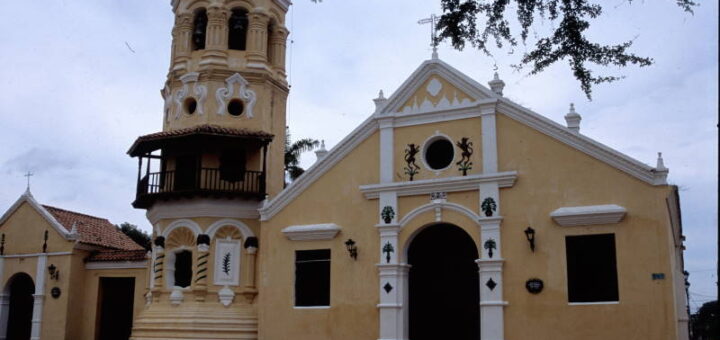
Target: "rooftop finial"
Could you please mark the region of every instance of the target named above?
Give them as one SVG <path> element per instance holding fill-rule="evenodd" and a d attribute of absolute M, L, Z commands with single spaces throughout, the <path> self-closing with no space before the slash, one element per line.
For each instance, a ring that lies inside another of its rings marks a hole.
<path fill-rule="evenodd" d="M 653 170 L 654 176 L 654 185 L 667 185 L 667 176 L 670 170 L 664 165 L 664 161 L 661 152 L 658 152 L 658 156 L 656 166 Z"/>
<path fill-rule="evenodd" d="M 435 14 L 431 14 L 429 18 L 422 19 L 418 21 L 418 24 L 430 24 L 430 33 L 432 52 L 432 59 L 435 60 L 439 58 L 437 50 L 437 46 L 436 27 L 437 17 Z"/>
<path fill-rule="evenodd" d="M 387 98 L 385 98 L 383 90 L 381 89 L 379 92 L 378 97 L 374 99 L 373 100 L 375 104 L 376 108 L 376 112 L 378 112 L 384 105 L 387 101 Z"/>
<path fill-rule="evenodd" d="M 565 119 L 567 124 L 568 129 L 575 133 L 579 133 L 580 125 L 582 118 L 575 110 L 574 103 L 570 103 L 570 107 L 569 112 L 565 115 Z"/>
<path fill-rule="evenodd" d="M 326 149 L 325 145 L 324 140 L 321 140 L 321 144 L 319 149 L 315 151 L 316 157 L 317 158 L 316 162 L 318 162 L 324 158 L 327 154 L 328 152 Z"/>
<path fill-rule="evenodd" d="M 488 83 L 492 91 L 498 95 L 501 96 L 503 95 L 503 90 L 505 85 L 504 81 L 500 79 L 498 74 L 496 71 L 494 74 L 493 80 L 489 81 Z"/>

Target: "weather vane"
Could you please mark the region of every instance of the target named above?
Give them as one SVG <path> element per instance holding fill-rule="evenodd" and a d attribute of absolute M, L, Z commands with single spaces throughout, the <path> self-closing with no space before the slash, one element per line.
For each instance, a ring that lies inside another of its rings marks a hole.
<path fill-rule="evenodd" d="M 422 19 L 418 21 L 418 24 L 430 24 L 430 30 L 431 46 L 433 51 L 432 56 L 433 59 L 438 59 L 437 46 L 436 27 L 437 17 L 435 14 L 431 14 L 429 18 Z"/>
<path fill-rule="evenodd" d="M 27 189 L 29 192 L 30 188 L 30 177 L 34 175 L 32 172 L 29 171 L 23 176 L 27 178 Z"/>

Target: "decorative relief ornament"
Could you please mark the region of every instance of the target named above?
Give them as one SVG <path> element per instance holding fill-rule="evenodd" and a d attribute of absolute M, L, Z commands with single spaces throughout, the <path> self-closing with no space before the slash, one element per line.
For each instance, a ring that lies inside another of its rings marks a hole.
<path fill-rule="evenodd" d="M 481 205 L 481 208 L 487 218 L 493 216 L 493 212 L 497 210 L 497 206 L 494 199 L 490 197 L 486 197 L 483 201 Z"/>
<path fill-rule="evenodd" d="M 461 149 L 462 153 L 461 152 L 462 159 L 455 164 L 459 166 L 459 171 L 463 172 L 463 176 L 467 176 L 467 171 L 472 169 L 472 162 L 470 161 L 470 157 L 473 153 L 472 142 L 469 142 L 469 137 L 462 137 L 460 141 L 456 142 L 456 146 Z"/>
<path fill-rule="evenodd" d="M 405 152 L 405 160 L 408 165 L 404 168 L 405 172 L 409 177 L 409 181 L 412 181 L 414 176 L 419 172 L 419 167 L 416 163 L 416 155 L 419 151 L 419 147 L 412 143 L 407 145 L 408 146 Z"/>
<path fill-rule="evenodd" d="M 490 238 L 491 239 L 486 240 L 484 244 L 484 249 L 488 250 L 488 257 L 491 258 L 493 257 L 493 250 L 496 249 L 497 249 L 496 241 L 494 239 Z"/>
<path fill-rule="evenodd" d="M 526 281 L 526 288 L 529 292 L 533 294 L 537 294 L 541 292 L 543 289 L 544 285 L 543 281 L 537 278 L 532 278 Z"/>
<path fill-rule="evenodd" d="M 384 246 L 382 251 L 384 252 L 382 253 L 386 253 L 386 259 L 387 263 L 390 263 L 391 257 L 391 253 L 395 252 L 394 251 L 394 248 L 390 242 L 387 242 Z"/>
<path fill-rule="evenodd" d="M 216 91 L 216 98 L 218 105 L 217 115 L 224 115 L 226 112 L 226 106 L 228 101 L 235 97 L 236 97 L 242 100 L 246 108 L 246 113 L 247 117 L 252 118 L 253 116 L 253 109 L 256 99 L 256 93 L 248 88 L 249 82 L 242 77 L 239 73 L 236 73 L 225 80 L 226 84 L 226 87 L 220 88 Z M 235 87 L 236 83 L 238 87 L 237 92 L 239 93 L 235 96 Z"/>

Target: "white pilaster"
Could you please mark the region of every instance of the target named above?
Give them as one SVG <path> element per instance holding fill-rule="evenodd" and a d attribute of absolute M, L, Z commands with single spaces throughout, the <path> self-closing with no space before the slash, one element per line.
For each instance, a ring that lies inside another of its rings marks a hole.
<path fill-rule="evenodd" d="M 393 118 L 390 117 L 384 118 L 378 120 L 380 132 L 380 183 L 388 183 L 393 182 L 394 162 L 393 163 L 394 143 L 394 139 Z"/>
<path fill-rule="evenodd" d="M 45 297 L 44 293 L 45 287 L 47 260 L 47 254 L 43 254 L 38 257 L 36 271 L 35 294 L 33 294 L 34 300 L 31 333 L 31 340 L 40 340 L 42 319 L 43 315 L 43 309 Z"/>
<path fill-rule="evenodd" d="M 400 224 L 376 224 L 380 237 L 380 261 L 378 265 L 379 277 L 379 291 L 380 301 L 378 305 L 380 322 L 379 340 L 402 340 L 407 339 L 408 333 L 407 315 L 408 311 L 406 303 L 408 299 L 408 277 L 409 265 L 399 263 L 398 246 L 398 237 L 400 229 Z"/>
<path fill-rule="evenodd" d="M 483 173 L 488 174 L 498 172 L 497 157 L 496 119 L 495 107 L 489 107 L 487 108 L 482 108 L 481 111 L 482 137 L 482 145 Z"/>

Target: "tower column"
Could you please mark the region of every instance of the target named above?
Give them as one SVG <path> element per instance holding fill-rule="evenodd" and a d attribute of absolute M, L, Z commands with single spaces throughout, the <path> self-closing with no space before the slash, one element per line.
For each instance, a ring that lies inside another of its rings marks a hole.
<path fill-rule="evenodd" d="M 285 64 L 286 42 L 287 37 L 289 32 L 286 28 L 282 27 L 276 27 L 270 38 L 270 43 L 273 47 L 268 50 L 273 54 L 270 56 L 270 60 L 272 60 L 272 66 L 276 68 L 276 70 L 284 75 L 285 73 Z"/>
<path fill-rule="evenodd" d="M 173 39 L 171 55 L 171 71 L 181 71 L 187 69 L 187 62 L 190 58 L 191 46 L 191 38 L 193 23 L 193 16 L 189 13 L 176 15 L 175 26 L 172 32 Z"/>
<path fill-rule="evenodd" d="M 164 261 L 165 256 L 164 251 L 164 237 L 158 236 L 155 240 L 155 245 L 153 248 L 155 254 L 154 259 L 153 267 L 152 268 L 153 282 L 151 291 L 154 302 L 159 302 L 160 296 L 162 289 L 163 285 Z"/>
<path fill-rule="evenodd" d="M 202 234 L 197 237 L 197 250 L 195 283 L 193 290 L 196 301 L 205 301 L 205 297 L 207 293 L 207 279 L 208 271 L 207 273 L 209 254 L 209 236 Z"/>
<path fill-rule="evenodd" d="M 266 57 L 267 45 L 267 28 L 269 21 L 269 17 L 262 12 L 255 10 L 248 15 L 249 23 L 247 38 L 247 54 L 248 64 L 259 63 L 263 63 L 267 61 Z"/>
<path fill-rule="evenodd" d="M 212 6 L 207 9 L 208 21 L 206 35 L 206 45 L 202 60 L 200 63 L 201 66 L 227 66 L 227 51 L 228 29 L 227 23 L 228 21 L 228 11 L 222 7 Z"/>

